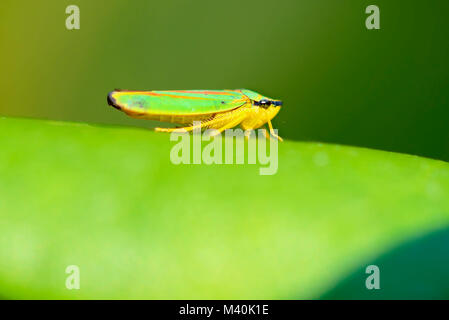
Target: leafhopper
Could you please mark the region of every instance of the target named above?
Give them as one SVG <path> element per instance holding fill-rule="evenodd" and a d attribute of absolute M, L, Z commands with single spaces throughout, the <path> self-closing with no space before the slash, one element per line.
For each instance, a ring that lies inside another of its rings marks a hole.
<path fill-rule="evenodd" d="M 214 134 L 219 134 L 225 130 L 240 125 L 244 131 L 257 129 L 268 123 L 269 131 L 273 137 L 283 141 L 274 131 L 271 121 L 278 113 L 282 105 L 282 101 L 269 98 L 250 90 L 243 89 L 235 90 L 184 90 L 162 91 L 147 91 L 115 90 L 109 93 L 107 98 L 108 104 L 124 112 L 131 117 L 181 124 L 183 127 L 173 128 L 156 128 L 155 131 L 166 132 L 187 132 L 197 129 L 216 129 Z M 193 122 L 201 123 L 193 126 Z"/>

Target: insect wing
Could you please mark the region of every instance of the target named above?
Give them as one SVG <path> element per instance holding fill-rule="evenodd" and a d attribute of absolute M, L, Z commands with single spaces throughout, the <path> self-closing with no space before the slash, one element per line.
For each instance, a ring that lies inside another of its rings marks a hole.
<path fill-rule="evenodd" d="M 227 111 L 237 108 L 249 102 L 248 97 L 239 91 L 229 90 L 184 90 L 162 91 L 139 91 L 117 90 L 108 94 L 108 102 L 115 107 L 124 111 L 139 114 L 170 115 L 180 115 L 209 114 Z"/>

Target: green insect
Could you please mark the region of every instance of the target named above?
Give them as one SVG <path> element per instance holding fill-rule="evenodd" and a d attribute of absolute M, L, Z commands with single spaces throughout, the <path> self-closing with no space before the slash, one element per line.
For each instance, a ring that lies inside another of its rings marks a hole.
<path fill-rule="evenodd" d="M 282 101 L 269 98 L 247 89 L 239 89 L 237 90 L 184 90 L 162 91 L 144 91 L 116 90 L 109 93 L 107 98 L 108 104 L 124 112 L 128 115 L 137 118 L 181 124 L 185 127 L 177 128 L 156 128 L 155 131 L 168 132 L 182 132 L 209 128 L 216 129 L 215 133 L 218 134 L 227 129 L 232 128 L 240 124 L 243 130 L 254 130 L 267 123 L 272 136 L 283 141 L 274 131 L 271 121 L 278 113 L 282 105 Z M 193 121 L 200 121 L 200 124 L 192 125 Z M 265 131 L 267 137 L 270 136 Z"/>

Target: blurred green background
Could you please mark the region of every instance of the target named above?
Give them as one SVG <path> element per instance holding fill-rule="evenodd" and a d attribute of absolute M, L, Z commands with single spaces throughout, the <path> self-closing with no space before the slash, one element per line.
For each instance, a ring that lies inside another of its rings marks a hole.
<path fill-rule="evenodd" d="M 449 74 L 449 30 L 446 17 L 449 7 L 449 1 L 347 0 L 328 0 L 306 1 L 291 0 L 167 1 L 72 0 L 68 1 L 20 1 L 2 0 L 0 15 L 0 34 L 1 40 L 0 67 L 2 71 L 0 115 L 120 124 L 151 127 L 156 123 L 131 119 L 107 106 L 105 100 L 107 92 L 115 88 L 136 89 L 203 89 L 248 88 L 285 101 L 285 106 L 274 122 L 283 137 L 296 140 L 332 142 L 415 154 L 449 161 L 449 93 L 447 89 Z M 365 25 L 365 8 L 372 3 L 378 5 L 381 12 L 381 30 L 366 30 Z M 81 12 L 81 29 L 68 31 L 65 27 L 65 8 L 72 3 L 78 5 Z"/>

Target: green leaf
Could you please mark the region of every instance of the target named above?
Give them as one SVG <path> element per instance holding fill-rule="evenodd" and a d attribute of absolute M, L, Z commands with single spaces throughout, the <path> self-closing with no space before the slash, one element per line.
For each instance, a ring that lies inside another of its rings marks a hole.
<path fill-rule="evenodd" d="M 69 298 L 232 299 L 286 299 L 326 297 L 326 293 L 361 267 L 402 244 L 445 227 L 449 221 L 449 165 L 444 162 L 406 155 L 345 146 L 285 141 L 279 144 L 278 172 L 271 176 L 259 175 L 259 165 L 174 165 L 170 160 L 170 150 L 177 143 L 169 140 L 169 135 L 141 129 L 6 118 L 1 118 L 0 124 L 0 296 L 7 298 Z M 66 268 L 71 264 L 80 268 L 80 290 L 66 289 Z M 448 298 L 447 292 L 437 287 L 429 289 L 434 296 Z M 392 265 L 385 271 L 380 264 L 381 275 L 402 273 Z M 337 291 L 330 298 L 348 296 L 348 291 Z M 388 295 L 389 289 L 381 281 L 381 291 Z M 365 288 L 363 275 L 358 288 Z M 402 292 L 396 292 L 392 297 L 400 297 Z M 366 298 L 373 291 L 365 290 Z"/>

